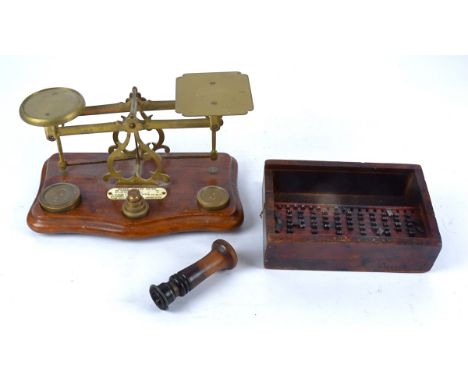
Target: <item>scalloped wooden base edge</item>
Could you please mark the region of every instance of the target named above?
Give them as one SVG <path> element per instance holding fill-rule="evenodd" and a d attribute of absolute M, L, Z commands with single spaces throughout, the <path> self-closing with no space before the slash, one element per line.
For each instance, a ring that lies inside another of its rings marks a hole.
<path fill-rule="evenodd" d="M 226 153 L 220 153 L 216 161 L 211 160 L 208 154 L 188 153 L 162 154 L 164 172 L 170 175 L 171 181 L 167 188 L 168 194 L 164 200 L 148 200 L 150 207 L 149 213 L 145 217 L 133 220 L 125 217 L 121 211 L 123 201 L 107 199 L 107 190 L 116 186 L 112 181 L 104 182 L 103 177 L 107 170 L 106 159 L 108 154 L 100 153 L 67 153 L 64 157 L 69 165 L 65 171 L 59 170 L 57 153 L 44 162 L 39 190 L 27 217 L 27 223 L 32 230 L 41 233 L 72 233 L 101 235 L 129 239 L 137 239 L 182 232 L 201 231 L 224 231 L 234 229 L 242 224 L 244 215 L 237 187 L 237 161 Z M 51 213 L 42 209 L 38 201 L 39 194 L 46 186 L 58 182 L 69 182 L 77 185 L 81 192 L 81 203 L 75 209 L 62 213 Z M 229 203 L 224 209 L 216 211 L 207 211 L 198 205 L 196 195 L 199 189 L 208 185 L 215 185 L 225 188 L 231 197 Z M 119 162 L 120 169 L 124 172 L 132 171 L 133 161 L 128 160 Z M 144 173 L 152 170 L 151 163 L 145 163 Z"/>

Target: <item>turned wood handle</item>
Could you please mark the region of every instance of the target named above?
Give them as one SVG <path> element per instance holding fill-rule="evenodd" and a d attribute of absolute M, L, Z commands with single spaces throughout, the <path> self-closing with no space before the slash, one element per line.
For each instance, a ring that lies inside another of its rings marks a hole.
<path fill-rule="evenodd" d="M 219 239 L 213 242 L 211 250 L 208 254 L 193 264 L 176 273 L 170 277 L 168 282 L 150 286 L 150 295 L 157 306 L 162 310 L 166 310 L 171 303 L 179 296 L 183 296 L 207 278 L 216 272 L 234 268 L 238 261 L 236 253 L 233 247 L 225 240 Z"/>

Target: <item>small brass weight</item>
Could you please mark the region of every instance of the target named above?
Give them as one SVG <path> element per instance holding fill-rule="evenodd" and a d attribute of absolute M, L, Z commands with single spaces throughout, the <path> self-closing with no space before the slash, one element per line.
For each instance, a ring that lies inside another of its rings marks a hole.
<path fill-rule="evenodd" d="M 146 207 L 140 205 L 134 214 L 135 200 L 141 198 L 148 200 L 162 200 L 171 192 L 168 187 L 174 183 L 166 168 L 169 160 L 175 161 L 175 157 L 166 144 L 164 130 L 171 129 L 209 128 L 211 135 L 211 149 L 207 157 L 214 163 L 205 167 L 204 173 L 208 173 L 214 181 L 218 171 L 216 134 L 223 124 L 223 117 L 246 114 L 254 109 L 248 76 L 238 72 L 218 72 L 216 73 L 196 73 L 186 74 L 176 79 L 176 100 L 156 101 L 148 100 L 141 95 L 137 88 L 133 87 L 128 97 L 124 102 L 91 106 L 87 106 L 82 95 L 75 90 L 63 87 L 48 88 L 32 94 L 23 101 L 19 109 L 21 118 L 29 124 L 43 127 L 47 140 L 56 142 L 58 154 L 57 162 L 61 186 L 55 190 L 53 184 L 47 184 L 49 195 L 65 195 L 63 183 L 75 183 L 81 192 L 81 199 L 76 198 L 76 193 L 68 192 L 74 199 L 61 201 L 64 207 L 60 208 L 44 203 L 40 206 L 50 213 L 73 214 L 69 210 L 86 201 L 81 184 L 76 184 L 75 180 L 86 176 L 84 169 L 78 176 L 77 163 L 72 154 L 63 153 L 62 138 L 67 136 L 102 133 L 112 133 L 113 143 L 108 147 L 105 168 L 97 162 L 104 163 L 100 158 L 91 157 L 87 162 L 82 160 L 79 165 L 95 165 L 95 169 L 102 169 L 101 178 L 108 186 L 104 194 L 110 201 L 119 200 L 128 202 L 122 210 L 125 218 L 136 219 L 147 217 Z M 212 212 L 227 207 L 231 195 L 225 187 L 208 179 L 207 183 L 199 185 L 192 195 L 196 202 L 195 206 Z M 103 114 L 122 114 L 121 119 L 108 122 L 69 125 L 76 118 Z M 155 119 L 149 112 L 158 112 L 164 110 L 174 110 L 185 118 L 172 119 Z M 144 142 L 141 133 L 146 131 L 157 133 L 154 142 Z M 187 157 L 179 159 L 180 166 L 192 165 Z M 136 189 L 140 196 L 129 196 L 129 192 Z M 42 200 L 48 200 L 42 195 Z"/>

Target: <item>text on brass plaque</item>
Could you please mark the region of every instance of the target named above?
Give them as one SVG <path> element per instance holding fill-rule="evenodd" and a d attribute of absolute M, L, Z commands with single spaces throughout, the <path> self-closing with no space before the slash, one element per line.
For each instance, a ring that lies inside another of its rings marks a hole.
<path fill-rule="evenodd" d="M 140 191 L 141 196 L 145 199 L 150 200 L 155 199 L 159 200 L 160 199 L 164 199 L 167 195 L 167 189 L 160 187 L 115 187 L 117 188 L 112 188 L 107 191 L 107 195 L 108 199 L 113 200 L 126 200 L 128 193 L 128 191 L 132 189 L 136 189 Z"/>

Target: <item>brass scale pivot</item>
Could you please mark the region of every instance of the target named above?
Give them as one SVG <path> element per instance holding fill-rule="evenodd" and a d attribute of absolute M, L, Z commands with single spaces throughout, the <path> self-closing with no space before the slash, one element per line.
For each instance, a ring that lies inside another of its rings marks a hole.
<path fill-rule="evenodd" d="M 68 166 L 63 152 L 61 138 L 65 136 L 111 132 L 114 144 L 109 147 L 107 161 L 107 173 L 103 175 L 105 181 L 114 178 L 118 187 L 108 190 L 108 199 L 126 199 L 130 189 L 137 189 L 140 196 L 145 199 L 162 199 L 167 195 L 167 191 L 163 186 L 169 185 L 170 177 L 163 170 L 163 161 L 157 150 L 171 151 L 164 143 L 164 129 L 191 128 L 209 128 L 211 132 L 211 160 L 217 160 L 216 133 L 223 124 L 223 116 L 246 114 L 253 109 L 253 105 L 248 76 L 237 72 L 220 72 L 218 73 L 198 73 L 186 74 L 176 79 L 176 101 L 153 101 L 143 98 L 135 86 L 126 102 L 94 106 L 85 106 L 84 98 L 76 90 L 60 87 L 45 89 L 32 94 L 24 100 L 20 107 L 20 116 L 26 123 L 44 127 L 47 139 L 57 143 L 60 167 L 64 172 Z M 79 188 L 73 184 L 58 183 L 44 189 L 39 200 L 42 207 L 49 212 L 64 212 L 76 207 L 80 201 Z M 206 186 L 197 193 L 197 201 L 205 210 L 223 209 L 229 203 L 229 194 L 224 188 L 216 186 Z M 120 120 L 113 122 L 64 126 L 69 122 L 79 116 L 97 115 L 129 112 Z M 154 120 L 146 111 L 173 110 L 188 118 Z M 135 161 L 134 173 L 126 178 L 115 166 L 118 161 L 130 159 Z M 155 131 L 158 135 L 158 142 L 145 143 L 140 136 L 142 130 Z M 146 206 L 136 212 L 124 207 L 123 212 L 125 216 L 132 218 L 144 216 L 147 211 Z M 143 161 L 153 161 L 154 169 L 147 177 L 143 176 Z M 136 194 L 127 199 L 127 205 L 134 205 L 139 198 Z M 135 147 L 132 151 L 128 147 L 133 139 Z M 118 136 L 123 134 L 123 140 Z"/>

